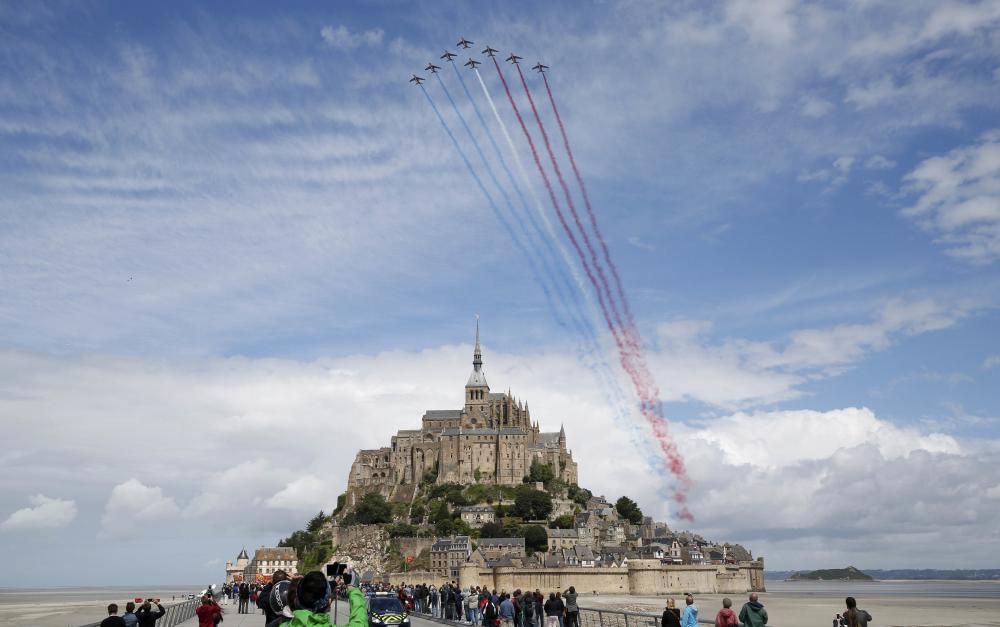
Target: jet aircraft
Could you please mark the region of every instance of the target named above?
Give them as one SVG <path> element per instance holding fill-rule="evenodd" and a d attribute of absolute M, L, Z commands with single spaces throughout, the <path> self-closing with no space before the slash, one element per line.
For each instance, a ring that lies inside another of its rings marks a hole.
<path fill-rule="evenodd" d="M 544 65 L 539 62 L 534 67 L 533 65 L 532 69 L 541 73 L 544 73 L 548 68 L 548 66 Z"/>
<path fill-rule="evenodd" d="M 420 84 L 426 80 L 427 79 L 425 79 L 414 74 L 413 74 L 411 80 L 410 78 L 408 82 L 415 83 L 419 86 Z"/>
<path fill-rule="evenodd" d="M 450 62 L 453 58 L 457 56 L 458 55 L 449 51 L 445 50 L 444 54 L 442 54 L 440 58 Z"/>
<path fill-rule="evenodd" d="M 482 63 L 471 58 L 464 64 L 464 65 L 471 68 L 472 69 L 476 69 L 477 66 L 481 64 Z"/>
<path fill-rule="evenodd" d="M 495 57 L 493 56 L 499 51 L 488 46 L 482 51 L 482 54 L 485 54 L 491 57 Z"/>
<path fill-rule="evenodd" d="M 461 47 L 465 49 L 469 48 L 474 42 L 468 40 L 463 37 L 462 37 L 458 43 L 456 45 Z"/>
<path fill-rule="evenodd" d="M 511 53 L 511 55 L 505 60 L 514 64 L 518 64 L 519 60 L 523 58 L 513 53 Z"/>
<path fill-rule="evenodd" d="M 428 63 L 427 68 L 426 66 L 425 71 L 429 71 L 432 73 L 437 73 L 437 70 L 441 69 L 439 68 L 441 67 L 435 65 L 432 63 Z"/>

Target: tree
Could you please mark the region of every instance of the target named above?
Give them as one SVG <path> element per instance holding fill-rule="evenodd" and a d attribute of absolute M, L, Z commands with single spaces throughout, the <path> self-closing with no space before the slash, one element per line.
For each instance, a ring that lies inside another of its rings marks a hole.
<path fill-rule="evenodd" d="M 307 524 L 306 528 L 308 532 L 313 533 L 318 532 L 326 521 L 326 517 L 323 511 L 321 509 L 318 514 L 311 519 Z"/>
<path fill-rule="evenodd" d="M 533 460 L 530 469 L 528 477 L 530 482 L 541 482 L 544 484 L 548 484 L 554 477 L 554 473 L 551 465 L 541 463 L 537 460 Z"/>
<path fill-rule="evenodd" d="M 535 552 L 546 552 L 548 547 L 547 541 L 548 537 L 546 529 L 539 525 L 526 525 L 522 527 L 522 531 L 525 542 L 526 550 L 529 554 Z"/>
<path fill-rule="evenodd" d="M 573 514 L 562 514 L 549 522 L 549 527 L 555 529 L 573 529 L 575 520 Z"/>
<path fill-rule="evenodd" d="M 637 525 L 642 523 L 643 514 L 637 503 L 626 496 L 621 496 L 616 502 L 615 506 L 619 515 L 627 520 L 631 523 Z"/>
<path fill-rule="evenodd" d="M 429 512 L 429 523 L 436 525 L 447 519 L 448 521 L 452 518 L 451 513 L 446 502 L 439 499 L 431 502 Z"/>
<path fill-rule="evenodd" d="M 391 524 L 386 527 L 386 531 L 390 538 L 403 537 L 411 537 L 416 536 L 417 531 L 415 527 L 409 524 L 401 523 L 399 524 Z"/>
<path fill-rule="evenodd" d="M 480 538 L 494 538 L 503 537 L 504 533 L 504 529 L 502 524 L 498 522 L 488 522 L 481 527 L 480 534 Z"/>
<path fill-rule="evenodd" d="M 553 510 L 552 497 L 546 492 L 534 489 L 528 486 L 523 485 L 518 487 L 514 505 L 514 514 L 524 519 L 529 520 L 546 520 Z"/>
<path fill-rule="evenodd" d="M 424 505 L 419 503 L 412 506 L 410 516 L 410 520 L 411 524 L 421 524 L 425 515 L 425 509 Z"/>
<path fill-rule="evenodd" d="M 358 524 L 375 524 L 388 523 L 392 521 L 392 511 L 390 506 L 382 495 L 377 493 L 369 493 L 362 498 L 355 510 L 354 517 Z"/>
<path fill-rule="evenodd" d="M 569 498 L 580 505 L 585 507 L 590 498 L 592 498 L 592 492 L 584 488 L 580 488 L 578 485 L 572 484 L 568 486 L 567 493 Z"/>
<path fill-rule="evenodd" d="M 346 504 L 346 500 L 347 496 L 346 493 L 343 493 L 338 496 L 337 501 L 337 505 L 332 515 L 336 515 L 341 512 Z"/>

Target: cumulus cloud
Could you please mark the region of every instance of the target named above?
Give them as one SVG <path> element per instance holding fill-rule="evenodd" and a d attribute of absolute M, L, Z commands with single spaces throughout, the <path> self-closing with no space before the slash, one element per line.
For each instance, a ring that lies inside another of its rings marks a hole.
<path fill-rule="evenodd" d="M 101 520 L 102 533 L 105 537 L 118 538 L 132 537 L 138 533 L 141 527 L 150 526 L 157 526 L 168 522 L 178 514 L 179 510 L 173 498 L 165 496 L 161 487 L 147 486 L 134 478 L 113 487 Z"/>
<path fill-rule="evenodd" d="M 360 47 L 376 46 L 381 44 L 384 38 L 384 31 L 379 28 L 363 31 L 351 32 L 346 26 L 342 25 L 335 27 L 327 25 L 321 29 L 321 36 L 324 41 L 332 47 L 344 50 L 351 50 Z"/>
<path fill-rule="evenodd" d="M 0 530 L 7 531 L 39 529 L 53 529 L 67 526 L 76 518 L 77 512 L 76 502 L 72 500 L 48 497 L 42 494 L 37 494 L 29 498 L 31 506 L 17 510 L 8 516 L 0 525 Z"/>
<path fill-rule="evenodd" d="M 896 162 L 889 159 L 881 155 L 873 155 L 865 161 L 865 167 L 869 169 L 890 169 L 896 166 Z"/>
<path fill-rule="evenodd" d="M 983 363 L 983 369 L 990 369 L 995 367 L 1000 366 L 1000 354 L 994 354 L 986 357 Z"/>
<path fill-rule="evenodd" d="M 913 203 L 900 212 L 929 232 L 935 233 L 953 256 L 978 264 L 990 263 L 1000 258 L 1000 128 L 985 134 L 975 143 L 923 161 L 904 178 L 904 192 L 917 197 Z"/>

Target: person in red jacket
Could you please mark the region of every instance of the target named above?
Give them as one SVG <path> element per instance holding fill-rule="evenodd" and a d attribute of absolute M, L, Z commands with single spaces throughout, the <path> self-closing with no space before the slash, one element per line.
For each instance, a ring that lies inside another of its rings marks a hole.
<path fill-rule="evenodd" d="M 739 625 L 736 613 L 731 609 L 732 601 L 728 597 L 723 599 L 723 607 L 717 614 L 715 621 L 716 627 L 735 627 Z"/>
<path fill-rule="evenodd" d="M 222 621 L 222 608 L 215 602 L 211 596 L 206 595 L 202 597 L 201 605 L 195 610 L 198 617 L 199 627 L 213 627 L 217 624 Z"/>

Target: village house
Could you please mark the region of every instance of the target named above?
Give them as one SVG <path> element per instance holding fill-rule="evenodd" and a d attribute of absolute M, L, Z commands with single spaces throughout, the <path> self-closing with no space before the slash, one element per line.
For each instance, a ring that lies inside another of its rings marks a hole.
<path fill-rule="evenodd" d="M 480 528 L 485 524 L 490 523 L 495 521 L 495 511 L 493 507 L 486 505 L 470 506 L 460 508 L 461 519 L 472 528 Z"/>
<path fill-rule="evenodd" d="M 469 558 L 471 554 L 471 542 L 469 536 L 451 536 L 438 539 L 432 546 L 430 552 L 431 572 L 440 577 L 453 579 L 458 577 L 460 568 Z"/>

